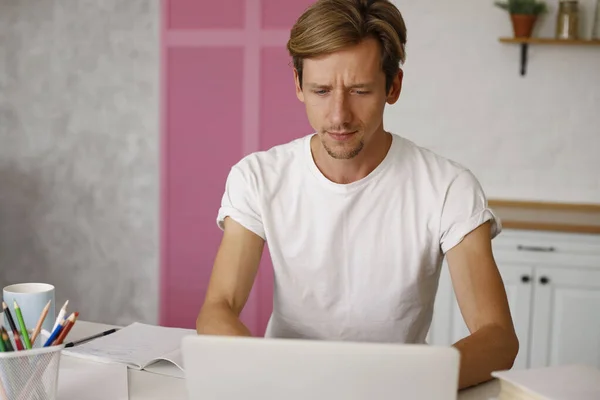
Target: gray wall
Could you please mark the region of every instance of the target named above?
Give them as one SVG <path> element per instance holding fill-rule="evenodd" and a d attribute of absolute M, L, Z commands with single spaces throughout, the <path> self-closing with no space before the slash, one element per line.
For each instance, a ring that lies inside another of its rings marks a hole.
<path fill-rule="evenodd" d="M 110 323 L 125 324 L 134 321 L 157 322 L 158 294 L 158 178 L 159 1 L 153 0 L 0 0 L 0 285 L 28 281 L 45 281 L 57 287 L 57 309 L 68 298 L 71 311 L 80 310 L 80 319 Z"/>

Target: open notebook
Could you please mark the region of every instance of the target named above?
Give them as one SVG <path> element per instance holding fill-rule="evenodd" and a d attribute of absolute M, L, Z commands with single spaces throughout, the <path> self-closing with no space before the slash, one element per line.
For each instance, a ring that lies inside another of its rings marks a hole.
<path fill-rule="evenodd" d="M 493 371 L 492 375 L 500 380 L 500 392 L 498 400 L 600 400 L 600 369 L 584 365 L 565 365 L 524 370 Z"/>
<path fill-rule="evenodd" d="M 67 348 L 62 351 L 65 356 L 71 356 L 100 362 L 124 364 L 131 368 L 181 378 L 185 377 L 180 349 L 181 339 L 188 335 L 196 335 L 195 330 L 187 329 L 164 327 L 144 324 L 136 322 L 111 334 L 74 347 Z"/>

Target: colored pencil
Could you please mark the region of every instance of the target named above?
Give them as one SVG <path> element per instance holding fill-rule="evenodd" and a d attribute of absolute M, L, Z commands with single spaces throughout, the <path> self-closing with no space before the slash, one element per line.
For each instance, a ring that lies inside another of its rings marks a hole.
<path fill-rule="evenodd" d="M 16 300 L 13 300 L 13 304 L 18 323 L 19 323 L 20 331 L 22 337 L 24 342 L 25 346 L 26 349 L 30 349 L 32 348 L 27 329 L 20 308 L 17 303 Z"/>
<path fill-rule="evenodd" d="M 3 325 L 0 329 L 1 333 L 1 337 L 4 342 L 6 346 L 7 351 L 14 351 L 14 349 L 12 346 L 8 333 L 4 327 Z"/>
<path fill-rule="evenodd" d="M 66 323 L 64 327 L 58 336 L 55 340 L 52 345 L 58 345 L 62 344 L 64 340 L 75 323 L 78 317 L 79 313 L 77 312 L 73 312 L 66 321 Z"/>
<path fill-rule="evenodd" d="M 37 338 L 41 331 L 42 326 L 45 319 L 48 313 L 50 305 L 51 305 L 51 300 L 49 300 L 42 312 L 34 330 L 31 337 L 31 342 L 32 346 L 34 345 Z"/>
<path fill-rule="evenodd" d="M 3 339 L 2 338 L 1 336 L 0 339 L 0 351 L 2 352 L 6 352 L 7 350 L 6 345 Z"/>
<path fill-rule="evenodd" d="M 19 333 L 17 329 L 11 313 L 8 307 L 4 301 L 2 302 L 4 313 L 6 314 L 10 327 L 13 332 L 13 335 L 16 346 L 18 350 L 24 350 L 23 345 L 21 342 Z"/>
<path fill-rule="evenodd" d="M 65 348 L 73 347 L 101 337 L 111 334 L 117 331 L 118 329 L 113 328 L 113 329 L 108 330 L 79 340 L 65 344 Z"/>
<path fill-rule="evenodd" d="M 64 304 L 59 313 L 57 317 L 54 325 L 52 329 L 52 332 L 54 332 L 60 323 L 64 321 L 67 305 L 68 307 L 69 300 L 67 300 Z"/>
<path fill-rule="evenodd" d="M 59 324 L 56 329 L 52 332 L 50 336 L 46 341 L 43 347 L 46 347 L 51 346 L 54 341 L 58 336 L 63 328 L 66 322 L 67 321 L 63 320 Z"/>

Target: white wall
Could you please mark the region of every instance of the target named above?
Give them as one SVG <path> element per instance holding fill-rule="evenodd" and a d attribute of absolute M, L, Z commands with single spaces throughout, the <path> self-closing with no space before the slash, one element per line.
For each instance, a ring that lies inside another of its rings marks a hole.
<path fill-rule="evenodd" d="M 149 322 L 156 321 L 158 298 L 158 91 L 159 84 L 158 2 L 153 0 L 0 0 L 0 286 L 16 282 L 43 281 L 56 285 L 58 309 L 67 298 L 70 302 L 70 311 L 78 310 L 83 320 L 123 324 L 136 320 Z"/>
<path fill-rule="evenodd" d="M 386 127 L 418 143 L 471 168 L 481 181 L 489 197 L 495 198 L 574 202 L 600 202 L 600 46 L 579 47 L 561 46 L 530 46 L 528 72 L 523 78 L 519 73 L 519 46 L 498 43 L 499 36 L 512 36 L 512 30 L 508 15 L 487 0 L 394 0 L 406 19 L 408 31 L 407 59 L 403 92 L 397 105 L 388 108 L 385 119 Z M 553 36 L 557 0 L 549 0 L 550 12 L 538 26 L 536 36 Z M 583 29 L 586 39 L 590 34 L 594 0 L 583 0 L 582 5 L 584 14 Z"/>

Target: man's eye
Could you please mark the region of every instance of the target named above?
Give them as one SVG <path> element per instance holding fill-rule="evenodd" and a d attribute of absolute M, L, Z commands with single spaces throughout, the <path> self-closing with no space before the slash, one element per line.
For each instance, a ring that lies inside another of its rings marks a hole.
<path fill-rule="evenodd" d="M 364 95 L 369 94 L 369 91 L 365 91 L 357 90 L 356 93 L 360 95 Z"/>
<path fill-rule="evenodd" d="M 321 90 L 315 90 L 314 93 L 318 95 L 323 95 L 327 93 L 327 91 L 323 89 Z"/>

